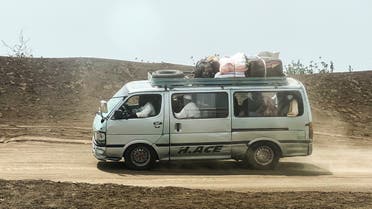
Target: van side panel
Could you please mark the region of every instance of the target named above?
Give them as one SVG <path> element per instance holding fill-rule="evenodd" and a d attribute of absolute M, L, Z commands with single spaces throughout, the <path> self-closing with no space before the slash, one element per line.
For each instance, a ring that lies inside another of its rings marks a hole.
<path fill-rule="evenodd" d="M 170 105 L 169 101 L 170 101 L 169 93 L 167 90 L 163 95 L 164 100 L 163 101 L 163 107 L 164 111 L 163 116 L 163 133 L 161 137 L 153 144 L 153 146 L 157 153 L 158 154 L 159 160 L 169 160 L 170 158 L 169 152 L 170 146 L 169 148 L 170 138 L 169 130 L 170 128 L 169 119 Z"/>
<path fill-rule="evenodd" d="M 256 130 L 258 131 L 236 131 L 232 132 L 232 152 L 234 157 L 239 159 L 243 158 L 245 153 L 250 145 L 258 141 L 270 141 L 278 145 L 282 152 L 283 157 L 303 155 L 307 155 L 309 142 L 305 138 L 305 131 L 262 131 Z M 245 144 L 247 146 L 241 146 Z"/>
<path fill-rule="evenodd" d="M 215 117 L 202 118 L 202 116 L 199 118 L 177 119 L 173 113 L 172 108 L 170 108 L 170 156 L 172 160 L 181 159 L 224 159 L 231 158 L 231 114 L 227 108 L 226 117 L 219 118 Z M 225 93 L 226 104 L 230 103 L 229 91 L 223 90 L 213 90 L 206 93 Z M 204 91 L 197 91 L 180 91 L 170 92 L 173 94 L 201 94 L 206 92 Z M 197 100 L 196 103 L 198 105 Z"/>
<path fill-rule="evenodd" d="M 159 112 L 156 116 L 144 118 L 115 119 L 110 118 L 107 122 L 106 143 L 106 152 L 108 157 L 114 157 L 121 158 L 125 150 L 129 145 L 137 143 L 144 143 L 149 145 L 153 144 L 160 139 L 164 138 L 163 132 L 163 128 L 164 120 L 163 122 L 164 108 L 164 98 L 163 93 L 159 92 L 155 92 L 154 94 L 162 95 L 162 105 Z M 168 137 L 165 138 L 169 138 L 169 134 Z"/>
<path fill-rule="evenodd" d="M 306 97 L 301 89 L 298 89 L 301 93 L 304 106 L 304 110 L 302 115 L 297 117 L 240 117 L 232 116 L 232 154 L 233 158 L 242 159 L 247 151 L 247 147 L 258 141 L 270 141 L 276 144 L 281 149 L 282 157 L 309 155 L 309 144 L 311 143 L 308 137 L 308 127 L 305 125 L 309 123 L 309 114 L 307 97 Z M 265 90 L 268 91 L 279 91 L 274 89 L 272 90 Z M 245 144 L 246 146 L 241 146 L 241 144 Z"/>

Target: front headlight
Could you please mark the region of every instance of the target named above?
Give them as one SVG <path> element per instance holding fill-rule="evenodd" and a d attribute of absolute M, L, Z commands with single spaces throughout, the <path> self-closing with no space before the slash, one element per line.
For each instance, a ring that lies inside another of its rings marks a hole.
<path fill-rule="evenodd" d="M 103 132 L 94 132 L 94 138 L 97 144 L 97 145 L 101 145 L 101 146 L 106 144 L 106 134 Z"/>

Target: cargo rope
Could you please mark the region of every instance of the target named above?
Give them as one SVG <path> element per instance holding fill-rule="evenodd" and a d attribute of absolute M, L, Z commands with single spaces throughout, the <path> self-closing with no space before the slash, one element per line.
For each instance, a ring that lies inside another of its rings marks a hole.
<path fill-rule="evenodd" d="M 265 72 L 264 76 L 266 80 L 267 74 L 267 70 L 266 61 L 262 58 L 260 56 L 256 56 L 257 58 L 263 62 Z"/>

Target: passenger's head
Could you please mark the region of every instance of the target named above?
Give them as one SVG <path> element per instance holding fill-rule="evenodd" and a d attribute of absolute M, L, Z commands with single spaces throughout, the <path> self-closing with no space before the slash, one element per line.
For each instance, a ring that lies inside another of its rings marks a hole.
<path fill-rule="evenodd" d="M 144 95 L 140 95 L 142 96 L 139 96 L 138 104 L 141 106 L 144 106 L 146 103 L 146 96 Z"/>
<path fill-rule="evenodd" d="M 186 104 L 192 101 L 192 96 L 190 94 L 185 94 L 183 97 L 185 105 Z"/>
<path fill-rule="evenodd" d="M 283 91 L 285 92 L 279 92 L 277 93 L 277 97 L 279 101 L 291 101 L 294 97 L 292 93 L 287 91 Z"/>
<path fill-rule="evenodd" d="M 287 97 L 287 99 L 291 101 L 294 97 L 292 94 L 288 94 Z"/>
<path fill-rule="evenodd" d="M 256 101 L 262 101 L 263 100 L 263 96 L 262 96 L 261 92 L 260 92 L 254 91 L 256 92 L 252 92 L 252 99 Z"/>
<path fill-rule="evenodd" d="M 149 102 L 154 102 L 155 98 L 153 95 L 141 95 L 139 98 L 139 103 L 137 103 L 141 106 L 145 106 L 144 105 Z"/>

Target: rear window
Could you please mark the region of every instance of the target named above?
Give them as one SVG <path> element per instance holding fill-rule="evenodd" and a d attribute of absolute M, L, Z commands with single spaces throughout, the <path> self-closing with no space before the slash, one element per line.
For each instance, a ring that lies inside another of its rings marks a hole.
<path fill-rule="evenodd" d="M 234 116 L 237 117 L 297 117 L 303 115 L 304 110 L 303 106 L 303 102 L 300 91 L 250 91 L 248 92 L 238 92 L 234 93 Z"/>

